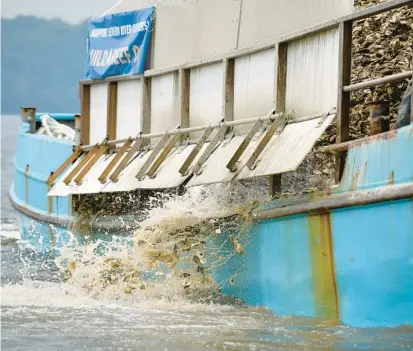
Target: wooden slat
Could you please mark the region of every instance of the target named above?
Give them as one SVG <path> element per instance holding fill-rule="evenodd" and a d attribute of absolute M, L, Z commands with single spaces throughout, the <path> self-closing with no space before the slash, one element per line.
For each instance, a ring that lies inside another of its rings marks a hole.
<path fill-rule="evenodd" d="M 116 140 L 117 124 L 117 87 L 118 82 L 110 82 L 107 87 L 107 140 Z"/>
<path fill-rule="evenodd" d="M 210 142 L 205 150 L 195 165 L 193 169 L 194 173 L 196 174 L 200 174 L 203 164 L 207 161 L 209 157 L 215 149 L 218 143 L 223 140 L 228 129 L 227 125 L 223 124 L 219 129 L 214 137 Z"/>
<path fill-rule="evenodd" d="M 74 180 L 77 185 L 81 184 L 82 181 L 85 176 L 92 168 L 103 154 L 108 150 L 109 146 L 110 145 L 104 144 L 99 147 L 95 154 L 80 172 L 76 177 Z"/>
<path fill-rule="evenodd" d="M 350 97 L 350 92 L 344 92 L 343 87 L 350 84 L 351 80 L 351 58 L 352 36 L 352 21 L 339 23 L 339 63 L 338 88 L 337 111 L 337 130 L 336 143 L 341 143 L 347 141 L 349 137 Z M 336 166 L 335 175 L 336 183 L 339 183 L 344 169 L 346 154 L 344 153 L 336 157 Z"/>
<path fill-rule="evenodd" d="M 250 143 L 259 129 L 263 123 L 259 120 L 257 120 L 247 134 L 241 144 L 236 151 L 229 162 L 228 162 L 226 166 L 231 172 L 235 172 L 237 168 L 236 164 Z"/>
<path fill-rule="evenodd" d="M 143 78 L 142 83 L 142 105 L 141 103 L 142 108 L 141 115 L 141 132 L 144 134 L 148 134 L 150 133 L 151 121 L 151 79 L 149 78 Z M 144 141 L 148 141 L 149 143 L 149 140 Z"/>
<path fill-rule="evenodd" d="M 160 140 L 144 163 L 141 168 L 136 175 L 137 180 L 142 180 L 145 176 L 146 172 L 165 145 L 169 138 L 169 137 L 168 133 L 165 133 Z"/>
<path fill-rule="evenodd" d="M 185 128 L 189 127 L 189 123 L 190 87 L 190 69 L 180 69 L 178 77 L 179 81 L 179 111 L 181 124 L 181 128 Z M 188 133 L 182 133 L 181 140 L 183 140 L 189 137 Z"/>
<path fill-rule="evenodd" d="M 235 63 L 235 59 L 224 59 L 223 62 L 224 67 L 223 84 L 223 97 L 222 116 L 225 121 L 232 121 L 234 117 L 234 85 Z"/>
<path fill-rule="evenodd" d="M 51 186 L 56 179 L 62 174 L 65 169 L 79 158 L 83 153 L 83 151 L 79 149 L 76 149 L 72 155 L 70 155 L 60 167 L 48 178 L 46 182 L 48 186 Z"/>
<path fill-rule="evenodd" d="M 181 137 L 179 133 L 177 133 L 172 136 L 171 136 L 169 141 L 165 148 L 162 151 L 158 157 L 150 168 L 147 173 L 147 175 L 151 178 L 155 177 L 155 175 L 157 171 L 161 165 L 165 160 L 171 151 L 173 147 L 174 147 Z"/>
<path fill-rule="evenodd" d="M 287 64 L 287 43 L 280 43 L 275 46 L 274 63 L 274 99 L 274 108 L 279 112 L 285 112 L 286 94 L 286 86 Z"/>
<path fill-rule="evenodd" d="M 256 149 L 250 157 L 246 163 L 246 166 L 252 171 L 255 167 L 255 163 L 259 156 L 265 148 L 279 127 L 280 127 L 286 122 L 286 118 L 284 114 L 282 114 L 274 120 L 274 121 L 264 136 L 261 140 Z"/>
<path fill-rule="evenodd" d="M 82 95 L 81 102 L 81 144 L 84 145 L 89 145 L 90 141 L 90 101 L 91 101 L 90 97 L 91 89 L 90 85 L 83 85 L 81 89 L 81 97 Z"/>
<path fill-rule="evenodd" d="M 201 150 L 206 141 L 213 131 L 215 129 L 212 127 L 208 127 L 204 132 L 202 136 L 195 146 L 192 150 L 190 154 L 185 161 L 179 170 L 179 173 L 183 176 L 187 175 L 188 171 L 189 168 L 193 161 Z"/>
<path fill-rule="evenodd" d="M 99 178 L 99 180 L 102 184 L 106 183 L 107 179 L 107 178 L 113 169 L 118 163 L 121 159 L 132 143 L 133 141 L 130 137 L 122 146 L 119 151 L 117 151 L 115 156 L 111 161 Z"/>
<path fill-rule="evenodd" d="M 115 170 L 110 177 L 111 182 L 117 182 L 120 174 L 127 165 L 134 155 L 142 148 L 143 144 L 143 139 L 139 137 L 131 147 L 130 149 L 121 162 Z"/>
<path fill-rule="evenodd" d="M 97 151 L 99 147 L 99 145 L 95 145 L 92 149 L 91 148 L 79 163 L 69 174 L 63 181 L 67 186 L 72 180 L 79 172 L 89 161 L 95 154 Z"/>

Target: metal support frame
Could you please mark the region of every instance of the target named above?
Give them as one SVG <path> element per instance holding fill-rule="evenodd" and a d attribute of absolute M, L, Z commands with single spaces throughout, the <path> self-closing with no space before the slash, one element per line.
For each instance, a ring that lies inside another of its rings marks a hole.
<path fill-rule="evenodd" d="M 143 180 L 145 176 L 148 169 L 161 151 L 169 139 L 169 135 L 166 131 L 162 137 L 161 139 L 152 151 L 151 153 L 136 175 L 136 177 L 139 181 Z"/>
<path fill-rule="evenodd" d="M 87 152 L 75 168 L 67 175 L 63 181 L 67 186 L 72 180 L 83 168 L 96 153 L 99 149 L 99 145 L 95 145 L 92 149 Z"/>
<path fill-rule="evenodd" d="M 222 116 L 225 121 L 232 121 L 234 118 L 234 85 L 235 63 L 235 59 L 223 59 L 223 69 L 224 73 L 223 78 L 223 95 L 222 99 L 223 103 L 222 110 Z"/>
<path fill-rule="evenodd" d="M 117 132 L 117 106 L 118 86 L 118 82 L 110 82 L 107 87 L 107 140 L 115 140 Z"/>
<path fill-rule="evenodd" d="M 105 143 L 106 144 L 101 145 L 98 149 L 94 155 L 76 177 L 74 180 L 77 185 L 80 185 L 86 175 L 97 162 L 104 153 L 108 150 L 109 146 Z"/>
<path fill-rule="evenodd" d="M 143 138 L 147 143 L 150 138 L 161 137 L 162 133 L 149 134 L 150 130 L 150 107 L 151 101 L 150 86 L 151 78 L 175 72 L 179 73 L 181 122 L 183 127 L 181 138 L 192 132 L 206 130 L 206 127 L 198 128 L 186 128 L 189 124 L 188 120 L 189 108 L 189 75 L 190 69 L 220 62 L 224 62 L 223 116 L 226 122 L 231 120 L 233 115 L 233 87 L 234 65 L 235 59 L 263 51 L 275 47 L 275 92 L 274 101 L 277 111 L 285 112 L 285 88 L 288 42 L 321 32 L 333 28 L 339 27 L 339 75 L 337 105 L 337 143 L 342 143 L 347 141 L 349 137 L 349 110 L 350 92 L 359 89 L 402 79 L 411 76 L 411 72 L 405 72 L 351 85 L 350 83 L 351 63 L 352 23 L 378 14 L 411 4 L 411 0 L 390 0 L 384 3 L 350 14 L 286 35 L 281 36 L 248 48 L 238 49 L 228 53 L 210 58 L 206 58 L 164 68 L 147 70 L 142 76 L 112 77 L 105 80 L 110 82 L 133 79 L 143 79 L 142 126 Z M 89 80 L 81 81 L 82 89 L 82 141 L 84 145 L 89 143 L 90 85 L 96 83 Z M 344 167 L 346 153 L 342 153 L 337 156 L 336 163 L 336 183 L 340 180 Z M 185 167 L 181 167 L 182 173 L 186 174 L 192 161 Z M 125 139 L 111 142 L 114 144 L 126 141 Z M 201 166 L 195 165 L 195 170 L 200 171 Z M 210 157 L 205 152 L 201 159 Z M 209 154 L 214 150 L 208 145 Z M 83 150 L 89 149 L 93 146 L 86 146 Z M 199 151 L 194 151 L 194 157 Z M 413 124 L 413 111 L 411 120 Z M 232 170 L 235 165 L 231 164 Z"/>
<path fill-rule="evenodd" d="M 109 175 L 113 169 L 118 163 L 126 152 L 132 143 L 134 141 L 130 138 L 124 143 L 119 151 L 117 151 L 115 156 L 111 161 L 104 171 L 102 173 L 98 179 L 102 184 L 106 183 L 107 179 Z"/>
<path fill-rule="evenodd" d="M 83 145 L 88 145 L 90 142 L 90 115 L 91 93 L 91 85 L 84 85 L 80 87 L 81 101 L 81 138 L 80 143 Z"/>
<path fill-rule="evenodd" d="M 213 138 L 210 142 L 205 150 L 196 163 L 193 169 L 193 172 L 197 175 L 201 173 L 202 166 L 203 166 L 215 149 L 218 144 L 219 143 L 224 140 L 225 136 L 226 133 L 229 127 L 228 124 L 222 124 L 217 131 L 217 132 Z"/>
<path fill-rule="evenodd" d="M 254 124 L 245 137 L 241 144 L 236 151 L 226 166 L 231 172 L 235 172 L 237 168 L 236 165 L 239 160 L 258 131 L 262 124 L 262 122 L 259 118 Z M 269 113 L 268 117 L 269 117 L 275 114 L 275 109 Z"/>
<path fill-rule="evenodd" d="M 181 135 L 178 133 L 174 134 L 176 135 L 171 136 L 166 146 L 162 151 L 158 157 L 149 169 L 147 173 L 147 174 L 150 178 L 154 178 L 158 169 L 165 160 L 173 148 L 177 143 L 180 139 Z"/>
<path fill-rule="evenodd" d="M 211 134 L 215 128 L 214 128 L 210 126 L 204 132 L 202 136 L 195 146 L 192 150 L 190 154 L 184 162 L 179 170 L 179 172 L 182 176 L 186 176 L 188 174 L 188 170 L 193 161 L 196 157 Z"/>
<path fill-rule="evenodd" d="M 347 141 L 349 138 L 350 92 L 343 91 L 343 87 L 350 84 L 351 78 L 351 68 L 352 26 L 353 22 L 351 20 L 339 23 L 339 63 L 338 67 L 339 69 L 338 86 L 337 109 L 337 130 L 336 143 L 341 143 Z M 336 159 L 335 182 L 339 183 L 344 170 L 346 154 L 344 153 L 337 156 Z"/>
<path fill-rule="evenodd" d="M 110 177 L 111 182 L 117 182 L 120 174 L 128 164 L 129 162 L 136 153 L 141 151 L 144 141 L 142 138 L 138 137 L 138 138 L 135 142 L 131 147 L 128 152 L 115 170 Z"/>
<path fill-rule="evenodd" d="M 255 162 L 263 151 L 275 133 L 280 127 L 283 129 L 287 121 L 286 115 L 282 114 L 277 118 L 276 118 L 270 127 L 267 131 L 265 135 L 261 140 L 256 149 L 246 162 L 246 166 L 251 170 L 253 170 L 256 166 Z"/>

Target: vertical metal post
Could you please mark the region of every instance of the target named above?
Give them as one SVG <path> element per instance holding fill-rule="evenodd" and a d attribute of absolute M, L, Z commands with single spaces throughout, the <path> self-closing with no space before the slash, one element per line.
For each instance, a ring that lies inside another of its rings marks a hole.
<path fill-rule="evenodd" d="M 117 124 L 117 92 L 118 82 L 110 82 L 107 87 L 107 140 L 116 140 Z"/>
<path fill-rule="evenodd" d="M 81 115 L 79 114 L 75 114 L 75 146 L 77 150 L 80 146 L 81 142 Z"/>
<path fill-rule="evenodd" d="M 281 174 L 274 174 L 269 177 L 269 193 L 270 197 L 272 197 L 276 194 L 281 192 Z"/>
<path fill-rule="evenodd" d="M 190 126 L 190 115 L 189 117 L 190 111 L 190 69 L 184 69 L 180 68 L 178 75 L 178 86 L 179 92 L 178 96 L 179 100 L 179 108 L 180 122 L 181 128 L 186 128 Z M 181 137 L 181 141 L 188 138 L 188 133 L 182 133 L 180 137 Z"/>
<path fill-rule="evenodd" d="M 273 97 L 274 103 L 274 107 L 277 112 L 285 112 L 286 106 L 286 92 L 287 70 L 287 57 L 288 43 L 277 43 L 274 48 L 274 93 Z M 272 197 L 277 193 L 281 192 L 281 174 L 269 175 L 269 195 Z"/>
<path fill-rule="evenodd" d="M 35 133 L 36 129 L 36 108 L 32 107 L 21 107 L 20 115 L 22 122 L 28 123 L 30 126 L 30 130 L 29 128 L 30 133 Z"/>
<path fill-rule="evenodd" d="M 148 134 L 150 133 L 151 125 L 151 78 L 148 78 L 142 77 L 142 102 L 141 107 L 142 105 L 141 116 L 141 132 L 144 134 Z M 149 139 L 144 141 L 145 142 L 149 142 Z"/>
<path fill-rule="evenodd" d="M 89 145 L 90 141 L 90 101 L 91 85 L 80 85 L 81 91 L 81 145 Z"/>
<path fill-rule="evenodd" d="M 274 98 L 273 96 L 274 103 L 274 107 L 277 112 L 285 112 L 286 104 L 286 89 L 287 67 L 287 43 L 278 43 L 274 48 Z"/>
<path fill-rule="evenodd" d="M 234 117 L 234 83 L 235 63 L 235 59 L 223 59 L 223 85 L 222 114 L 222 118 L 226 121 L 233 121 Z"/>
<path fill-rule="evenodd" d="M 343 92 L 343 86 L 351 84 L 351 63 L 352 41 L 352 21 L 347 21 L 339 23 L 339 58 L 338 67 L 339 71 L 338 82 L 337 117 L 337 130 L 336 143 L 341 143 L 347 141 L 349 138 L 349 128 L 350 106 L 350 92 Z M 346 153 L 344 152 L 337 155 L 336 158 L 335 181 L 339 184 L 344 169 Z"/>
<path fill-rule="evenodd" d="M 410 100 L 411 106 L 410 106 L 411 108 L 411 116 L 410 121 L 412 125 L 413 123 L 413 76 L 412 74 L 411 87 L 411 102 Z"/>

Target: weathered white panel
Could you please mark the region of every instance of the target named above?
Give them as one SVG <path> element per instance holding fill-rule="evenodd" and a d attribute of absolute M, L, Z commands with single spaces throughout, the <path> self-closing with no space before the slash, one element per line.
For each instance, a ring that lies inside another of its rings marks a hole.
<path fill-rule="evenodd" d="M 328 111 L 336 105 L 337 96 L 338 74 L 338 29 L 333 29 L 292 42 L 288 45 L 286 97 L 286 112 L 294 111 L 296 117 L 316 114 Z"/>
<path fill-rule="evenodd" d="M 111 160 L 115 157 L 115 154 L 110 155 L 105 155 L 101 156 L 94 166 L 90 169 L 83 179 L 82 183 L 78 185 L 72 180 L 67 186 L 63 181 L 67 175 L 69 175 L 73 169 L 74 169 L 84 156 L 82 157 L 67 170 L 60 179 L 53 187 L 48 194 L 48 196 L 66 196 L 70 194 L 77 194 L 98 193 L 104 188 L 105 184 L 100 183 L 98 179 L 103 172 L 109 164 Z"/>
<path fill-rule="evenodd" d="M 198 126 L 212 124 L 219 122 L 222 118 L 222 104 L 223 82 L 223 64 L 219 63 L 199 68 L 191 69 L 190 76 L 190 126 Z"/>
<path fill-rule="evenodd" d="M 187 186 L 194 186 L 204 184 L 223 182 L 229 182 L 235 177 L 237 173 L 229 171 L 226 166 L 242 142 L 244 138 L 243 136 L 235 136 L 232 140 L 223 142 L 219 146 L 211 155 L 203 166 L 202 171 L 199 175 L 194 174 L 190 181 L 188 182 Z"/>
<path fill-rule="evenodd" d="M 324 22 L 337 17 L 350 13 L 354 11 L 353 0 L 242 0 L 242 8 L 241 23 L 239 37 L 239 48 L 246 47 L 261 42 Z"/>
<path fill-rule="evenodd" d="M 90 144 L 94 144 L 98 142 L 102 142 L 107 134 L 107 84 L 95 84 L 91 85 L 90 108 Z"/>
<path fill-rule="evenodd" d="M 288 124 L 281 134 L 273 136 L 273 137 L 256 161 L 256 168 L 249 170 L 246 166 L 242 169 L 237 179 L 244 179 L 282 173 L 296 170 L 306 156 L 311 150 L 316 142 L 335 118 L 335 114 L 329 115 L 321 124 L 322 118 L 313 119 L 304 122 Z M 253 148 L 257 146 L 258 142 L 250 146 Z"/>
<path fill-rule="evenodd" d="M 267 115 L 273 107 L 274 93 L 274 48 L 266 51 L 236 59 L 235 62 L 234 87 L 234 120 L 257 117 Z M 248 129 L 252 125 L 247 125 Z"/>
<path fill-rule="evenodd" d="M 180 124 L 180 117 L 177 112 L 178 102 L 178 85 L 177 74 L 172 73 L 170 74 L 164 75 L 152 78 L 151 93 L 151 132 L 160 132 L 173 129 Z"/>
<path fill-rule="evenodd" d="M 117 139 L 126 138 L 130 136 L 135 136 L 139 134 L 141 130 L 141 115 L 142 93 L 142 80 L 131 80 L 131 81 L 118 82 L 117 111 L 117 118 L 116 137 Z"/>
<path fill-rule="evenodd" d="M 222 54 L 238 48 L 242 48 L 321 23 L 354 11 L 353 0 L 187 0 L 123 0 L 106 13 L 114 13 L 134 10 L 157 4 L 152 68 L 159 68 L 190 61 L 196 59 Z"/>
<path fill-rule="evenodd" d="M 237 163 L 237 171 L 231 173 L 226 166 L 238 148 L 245 136 L 238 136 L 233 138 L 228 144 L 224 143 L 219 146 L 204 164 L 201 175 L 194 175 L 188 183 L 189 186 L 223 182 L 228 182 L 234 179 L 238 180 L 264 176 L 292 171 L 296 169 L 301 163 L 325 130 L 331 123 L 336 115 L 330 115 L 319 125 L 321 118 L 310 120 L 304 122 L 289 124 L 285 128 L 279 135 L 275 134 L 272 138 L 256 161 L 256 168 L 250 171 L 245 165 L 249 158 L 258 146 L 265 134 L 257 133 L 253 140 L 249 145 Z"/>

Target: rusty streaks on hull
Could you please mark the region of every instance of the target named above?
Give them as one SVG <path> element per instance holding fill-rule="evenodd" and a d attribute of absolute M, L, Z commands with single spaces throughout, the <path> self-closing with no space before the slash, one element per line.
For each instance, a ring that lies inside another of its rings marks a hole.
<path fill-rule="evenodd" d="M 394 171 L 391 171 L 388 184 L 391 185 L 393 185 L 395 181 L 395 178 Z"/>
<path fill-rule="evenodd" d="M 335 272 L 335 268 L 333 250 L 333 244 L 331 222 L 330 213 L 323 214 L 315 215 L 309 217 L 309 222 L 310 244 L 312 269 L 314 289 L 315 305 L 315 309 L 317 316 L 331 320 L 339 320 L 339 306 L 336 281 Z"/>

